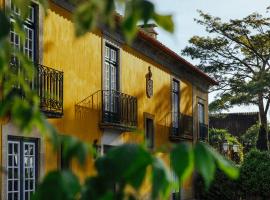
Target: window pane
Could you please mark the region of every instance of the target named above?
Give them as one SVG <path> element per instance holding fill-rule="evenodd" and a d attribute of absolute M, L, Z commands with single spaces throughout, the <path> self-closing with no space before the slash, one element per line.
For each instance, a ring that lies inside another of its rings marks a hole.
<path fill-rule="evenodd" d="M 115 62 L 116 62 L 116 51 L 113 49 L 111 49 L 111 60 Z"/>
<path fill-rule="evenodd" d="M 14 193 L 14 199 L 12 200 L 19 200 L 19 194 L 18 193 Z"/>
<path fill-rule="evenodd" d="M 174 135 L 175 134 L 176 134 L 178 130 L 177 130 L 179 127 L 179 105 L 180 107 L 179 102 L 179 81 L 178 81 L 174 79 L 173 78 L 172 85 L 172 125 L 173 131 L 175 131 Z"/>
<path fill-rule="evenodd" d="M 19 161 L 20 155 L 19 157 L 20 152 L 19 151 L 20 147 L 20 143 L 17 141 L 8 141 L 8 157 L 7 168 L 8 170 L 7 185 L 8 199 L 13 199 L 17 198 L 18 200 L 18 194 L 20 189 L 19 180 Z"/>
<path fill-rule="evenodd" d="M 18 180 L 14 181 L 14 190 L 17 191 L 18 189 Z"/>
<path fill-rule="evenodd" d="M 28 200 L 29 198 L 29 193 L 27 192 L 25 192 L 25 200 Z"/>
<path fill-rule="evenodd" d="M 105 58 L 109 58 L 110 56 L 110 50 L 108 46 L 105 46 Z"/>
<path fill-rule="evenodd" d="M 154 123 L 152 119 L 146 118 L 146 139 L 147 147 L 149 148 L 153 148 L 154 146 Z"/>
<path fill-rule="evenodd" d="M 35 147 L 35 143 L 33 142 L 24 142 L 23 146 L 24 148 L 24 171 L 24 181 L 23 179 L 24 185 L 24 189 L 25 199 L 30 199 L 30 192 L 35 190 L 35 162 L 36 156 Z"/>
<path fill-rule="evenodd" d="M 19 177 L 19 169 L 18 168 L 14 168 L 13 172 L 14 172 L 13 178 L 14 177 L 16 179 L 20 178 Z"/>
<path fill-rule="evenodd" d="M 9 179 L 13 178 L 13 169 L 12 168 L 8 168 L 8 177 Z"/>
<path fill-rule="evenodd" d="M 8 191 L 13 191 L 12 186 L 12 181 L 8 181 Z"/>
<path fill-rule="evenodd" d="M 8 166 L 13 166 L 13 156 L 11 155 L 9 156 L 8 157 Z"/>
<path fill-rule="evenodd" d="M 204 105 L 200 103 L 198 104 L 198 108 L 199 122 L 201 123 L 205 123 L 205 116 L 204 118 L 205 114 Z"/>

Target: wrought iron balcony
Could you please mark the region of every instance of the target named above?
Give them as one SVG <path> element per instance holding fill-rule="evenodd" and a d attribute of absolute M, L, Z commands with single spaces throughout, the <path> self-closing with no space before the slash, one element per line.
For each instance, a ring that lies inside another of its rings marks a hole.
<path fill-rule="evenodd" d="M 170 131 L 169 139 L 172 141 L 179 141 L 184 139 L 188 139 L 192 140 L 193 138 L 193 117 L 191 116 L 185 115 L 181 113 L 172 113 L 172 121 Z"/>
<path fill-rule="evenodd" d="M 113 91 L 103 90 L 102 93 L 102 119 L 101 126 L 105 127 L 109 125 L 115 126 L 116 125 L 123 125 L 126 127 L 136 127 L 137 125 L 137 98 L 117 91 Z"/>
<path fill-rule="evenodd" d="M 207 141 L 208 139 L 208 125 L 207 125 L 203 123 L 199 123 L 199 140 L 203 141 Z"/>
<path fill-rule="evenodd" d="M 39 64 L 38 66 L 37 64 L 37 75 L 35 79 L 35 90 L 37 91 L 38 95 L 40 98 L 40 107 L 43 112 L 49 117 L 61 117 L 63 114 L 63 80 L 64 76 L 62 71 L 59 71 Z"/>
<path fill-rule="evenodd" d="M 29 82 L 31 88 L 35 91 L 36 91 L 40 99 L 40 108 L 42 112 L 44 112 L 47 117 L 52 118 L 58 118 L 62 116 L 63 114 L 63 72 L 45 66 L 40 64 L 35 64 L 35 74 L 32 80 L 27 80 L 25 81 Z M 11 62 L 11 67 L 14 73 L 22 73 L 22 70 L 19 65 L 13 64 Z M 18 91 L 19 94 L 23 97 L 24 97 L 24 95 L 21 89 L 21 87 L 19 84 L 14 86 Z"/>
<path fill-rule="evenodd" d="M 76 105 L 76 111 L 79 115 L 84 116 L 92 110 L 97 110 L 99 115 L 99 122 L 100 128 L 105 129 L 113 129 L 123 131 L 132 131 L 136 129 L 137 125 L 137 98 L 117 91 L 109 90 L 101 90 L 96 92 L 82 101 Z"/>

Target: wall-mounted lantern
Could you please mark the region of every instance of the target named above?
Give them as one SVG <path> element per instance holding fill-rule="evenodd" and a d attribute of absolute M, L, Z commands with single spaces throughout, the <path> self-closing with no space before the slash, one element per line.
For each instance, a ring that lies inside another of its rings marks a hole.
<path fill-rule="evenodd" d="M 146 93 L 148 98 L 151 98 L 153 95 L 153 80 L 151 79 L 152 77 L 151 67 L 149 65 L 148 69 L 148 73 L 146 75 Z"/>
<path fill-rule="evenodd" d="M 239 150 L 239 145 L 235 144 L 233 146 L 233 150 L 236 154 Z"/>
<path fill-rule="evenodd" d="M 227 141 L 223 143 L 223 148 L 224 152 L 227 152 L 229 149 L 229 145 Z"/>

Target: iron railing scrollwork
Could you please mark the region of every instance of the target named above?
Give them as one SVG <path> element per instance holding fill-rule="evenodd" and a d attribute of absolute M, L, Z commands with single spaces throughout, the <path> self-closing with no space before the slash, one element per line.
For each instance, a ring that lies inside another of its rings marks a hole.
<path fill-rule="evenodd" d="M 40 64 L 34 64 L 35 69 L 34 70 L 34 74 L 33 78 L 25 78 L 25 80 L 29 85 L 32 90 L 36 91 L 39 97 L 40 101 L 40 107 L 41 111 L 45 113 L 49 117 L 61 117 L 63 114 L 63 86 L 64 72 L 50 68 Z M 19 64 L 10 63 L 10 66 L 13 73 L 17 76 L 24 76 L 23 71 Z M 25 95 L 20 84 L 16 82 L 13 86 L 21 97 L 24 98 Z"/>
<path fill-rule="evenodd" d="M 137 98 L 120 92 L 119 91 L 109 90 L 102 90 L 102 123 L 122 124 L 126 126 L 132 127 L 136 127 L 137 125 Z"/>
<path fill-rule="evenodd" d="M 35 90 L 37 91 L 38 95 L 40 98 L 40 105 L 41 109 L 45 114 L 55 116 L 62 116 L 63 114 L 63 82 L 64 76 L 63 72 L 38 64 L 37 67 L 37 75 L 35 79 Z"/>
<path fill-rule="evenodd" d="M 91 114 L 97 113 L 99 121 L 100 128 L 104 128 L 115 129 L 123 131 L 132 131 L 136 129 L 137 125 L 137 98 L 127 94 L 118 91 L 110 90 L 98 90 L 78 103 L 77 103 L 75 107 L 78 118 L 83 119 L 87 118 L 91 116 Z"/>
<path fill-rule="evenodd" d="M 182 113 L 173 113 L 172 111 L 172 121 L 171 125 L 170 138 L 173 139 L 178 139 L 187 137 L 191 139 L 193 138 L 193 117 L 191 116 L 186 115 Z M 176 116 L 177 114 L 177 118 Z"/>

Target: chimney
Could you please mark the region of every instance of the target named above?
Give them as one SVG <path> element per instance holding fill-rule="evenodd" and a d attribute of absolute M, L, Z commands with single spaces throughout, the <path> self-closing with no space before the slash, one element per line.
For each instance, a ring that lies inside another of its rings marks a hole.
<path fill-rule="evenodd" d="M 152 23 L 152 24 L 139 25 L 140 29 L 144 31 L 145 33 L 153 38 L 157 39 L 157 35 L 159 34 L 155 31 L 155 29 L 157 26 L 157 25 Z"/>

